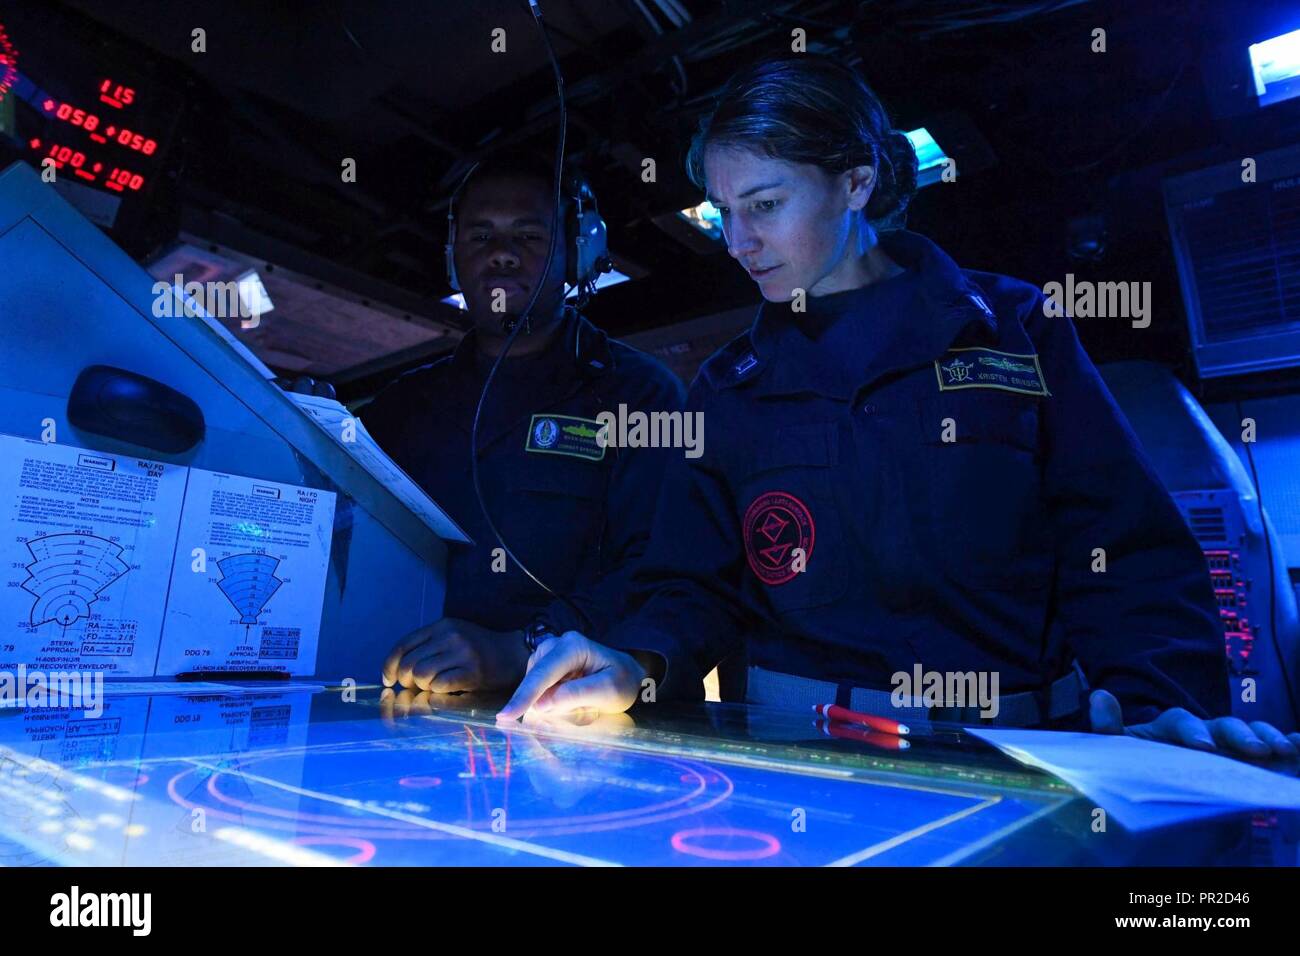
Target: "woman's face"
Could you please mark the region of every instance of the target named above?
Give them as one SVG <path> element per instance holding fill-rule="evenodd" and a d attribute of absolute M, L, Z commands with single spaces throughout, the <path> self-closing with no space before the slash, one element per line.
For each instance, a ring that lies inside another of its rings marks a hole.
<path fill-rule="evenodd" d="M 748 149 L 720 146 L 706 149 L 704 161 L 708 198 L 720 212 L 729 253 L 746 269 L 767 301 L 789 301 L 797 288 L 815 296 L 857 287 L 863 283 L 859 279 L 861 214 L 874 186 L 874 170 L 863 166 L 835 176 L 812 164 L 785 162 Z"/>

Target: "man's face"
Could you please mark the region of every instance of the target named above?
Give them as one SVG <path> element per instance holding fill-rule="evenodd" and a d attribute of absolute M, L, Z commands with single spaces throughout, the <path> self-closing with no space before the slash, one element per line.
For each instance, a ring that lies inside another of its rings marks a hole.
<path fill-rule="evenodd" d="M 790 301 L 794 289 L 803 289 L 808 295 L 821 295 L 840 290 L 843 271 L 852 264 L 856 223 L 866 198 L 860 194 L 850 196 L 849 174 L 834 176 L 814 165 L 778 160 L 747 149 L 717 147 L 706 150 L 704 161 L 709 200 L 720 210 L 729 253 L 741 263 L 769 302 Z"/>
<path fill-rule="evenodd" d="M 549 275 L 543 283 L 542 272 L 547 255 L 553 212 L 553 196 L 541 180 L 523 177 L 491 177 L 472 181 L 456 208 L 456 239 L 453 252 L 460 285 L 474 326 L 491 334 L 500 334 L 503 318 L 520 315 L 539 282 L 544 286 L 533 314 L 536 323 L 545 323 L 557 313 L 561 300 L 566 263 L 564 236 L 559 235 Z"/>

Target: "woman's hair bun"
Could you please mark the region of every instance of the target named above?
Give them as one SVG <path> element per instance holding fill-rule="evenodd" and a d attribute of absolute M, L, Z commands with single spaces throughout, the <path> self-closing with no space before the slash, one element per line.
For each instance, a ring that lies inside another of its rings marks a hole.
<path fill-rule="evenodd" d="M 867 219 L 878 228 L 892 228 L 900 226 L 904 219 L 907 208 L 917 189 L 918 163 L 914 147 L 906 135 L 900 131 L 892 129 L 886 132 L 878 145 L 876 162 L 877 184 L 866 208 Z"/>

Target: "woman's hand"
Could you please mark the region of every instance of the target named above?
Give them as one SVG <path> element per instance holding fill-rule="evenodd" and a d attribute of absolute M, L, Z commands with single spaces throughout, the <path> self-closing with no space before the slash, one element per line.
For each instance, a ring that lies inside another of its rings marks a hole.
<path fill-rule="evenodd" d="M 569 711 L 588 707 L 605 712 L 621 712 L 627 710 L 637 699 L 647 671 L 631 656 L 590 640 L 578 632 L 570 630 L 560 637 L 543 640 L 527 663 L 527 673 L 508 703 L 497 715 L 497 720 L 515 720 L 533 708 L 540 713 Z"/>
<path fill-rule="evenodd" d="M 1094 690 L 1090 696 L 1090 716 L 1093 733 L 1124 734 L 1207 751 L 1220 750 L 1231 756 L 1265 759 L 1272 757 L 1296 757 L 1300 752 L 1300 733 L 1285 734 L 1264 721 L 1246 722 L 1234 717 L 1223 717 L 1204 721 L 1182 708 L 1168 709 L 1148 723 L 1124 727 L 1119 701 L 1106 690 Z"/>

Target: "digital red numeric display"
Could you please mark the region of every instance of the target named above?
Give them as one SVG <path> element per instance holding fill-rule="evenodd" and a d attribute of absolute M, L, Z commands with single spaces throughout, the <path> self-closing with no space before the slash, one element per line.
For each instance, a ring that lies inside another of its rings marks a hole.
<path fill-rule="evenodd" d="M 110 78 L 106 78 L 101 81 L 99 88 L 99 99 L 103 102 L 118 109 L 122 109 L 134 102 L 135 92 L 133 88 L 114 83 Z"/>
<path fill-rule="evenodd" d="M 98 115 L 76 107 L 66 102 L 59 102 L 47 97 L 41 104 L 44 112 L 70 124 L 85 130 L 95 142 L 106 144 L 112 142 L 147 156 L 153 155 L 158 149 L 158 141 L 125 127 L 120 128 L 114 125 L 103 126 L 101 133 L 101 120 Z"/>
<path fill-rule="evenodd" d="M 143 175 L 122 167 L 113 166 L 101 183 L 100 176 L 104 169 L 103 162 L 92 162 L 84 152 L 63 144 L 51 143 L 45 157 L 51 159 L 57 168 L 70 167 L 79 178 L 118 192 L 139 191 L 147 181 Z M 39 149 L 42 141 L 35 139 L 30 144 L 33 149 Z"/>
<path fill-rule="evenodd" d="M 141 191 L 152 180 L 146 158 L 158 161 L 162 143 L 134 127 L 135 122 L 153 123 L 140 113 L 141 105 L 137 89 L 106 76 L 97 81 L 96 91 L 99 101 L 108 106 L 91 109 L 77 103 L 75 97 L 69 101 L 42 91 L 32 102 L 49 122 L 46 137 L 31 137 L 28 142 L 30 149 L 40 157 L 38 164 L 49 162 L 89 184 L 121 194 Z M 145 173 L 132 168 L 131 155 L 147 165 Z M 131 121 L 131 126 L 123 125 L 122 118 Z"/>
<path fill-rule="evenodd" d="M 109 127 L 108 135 L 113 138 L 119 144 L 140 152 L 147 156 L 152 155 L 157 149 L 157 141 L 125 128 L 118 131 L 114 137 L 113 127 Z"/>
<path fill-rule="evenodd" d="M 129 170 L 115 167 L 108 175 L 105 181 L 105 187 L 121 192 L 128 188 L 133 191 L 137 191 L 144 185 L 144 178 L 139 174 L 133 173 Z"/>

